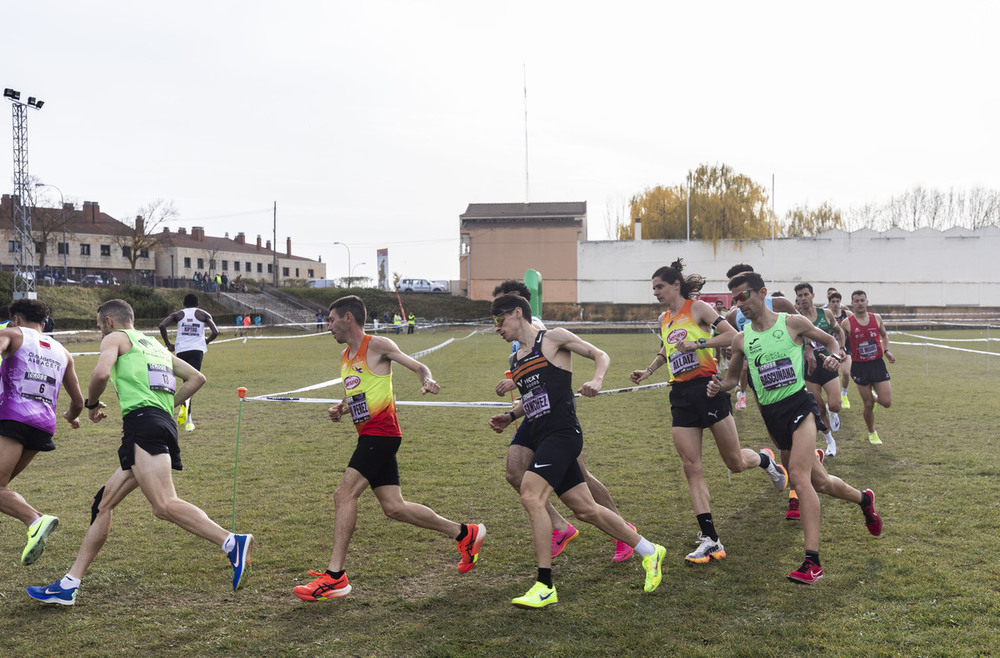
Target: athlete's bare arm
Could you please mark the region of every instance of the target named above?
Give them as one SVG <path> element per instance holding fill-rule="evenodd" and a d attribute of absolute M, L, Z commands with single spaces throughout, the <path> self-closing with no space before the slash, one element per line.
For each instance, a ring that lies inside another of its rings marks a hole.
<path fill-rule="evenodd" d="M 441 388 L 433 378 L 429 368 L 406 354 L 402 353 L 394 341 L 385 337 L 378 337 L 374 336 L 369 340 L 368 351 L 368 367 L 374 374 L 385 375 L 391 373 L 391 362 L 396 362 L 414 372 L 420 379 L 422 383 L 421 394 L 429 393 L 437 394 Z"/>
<path fill-rule="evenodd" d="M 601 389 L 602 383 L 610 364 L 610 358 L 605 352 L 563 328 L 557 328 L 546 333 L 543 339 L 542 349 L 543 353 L 549 361 L 558 367 L 571 371 L 571 352 L 595 361 L 595 372 L 593 378 L 582 386 L 577 392 L 586 397 L 594 397 Z M 548 345 L 555 348 L 555 354 L 545 354 L 548 341 Z"/>

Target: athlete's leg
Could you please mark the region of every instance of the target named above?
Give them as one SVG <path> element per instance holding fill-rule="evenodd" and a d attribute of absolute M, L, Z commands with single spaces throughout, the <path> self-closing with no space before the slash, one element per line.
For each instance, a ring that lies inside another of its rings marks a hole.
<path fill-rule="evenodd" d="M 18 441 L 8 437 L 0 436 L 0 512 L 17 519 L 29 526 L 40 517 L 41 513 L 27 503 L 21 495 L 9 488 L 10 481 L 26 467 L 37 453 L 37 450 L 24 450 L 24 446 Z"/>
<path fill-rule="evenodd" d="M 357 500 L 370 483 L 355 468 L 347 467 L 334 493 L 335 510 L 334 529 L 334 544 L 328 568 L 331 572 L 337 572 L 344 569 L 348 547 L 356 525 L 357 511 Z"/>
<path fill-rule="evenodd" d="M 812 470 L 816 459 L 816 427 L 813 415 L 809 413 L 793 434 L 793 442 L 791 450 L 782 450 L 782 459 L 788 469 L 792 487 L 796 490 L 799 500 L 800 519 L 802 523 L 806 550 L 819 551 L 820 504 L 816 490 L 812 483 Z"/>
<path fill-rule="evenodd" d="M 704 478 L 702 459 L 702 428 L 672 427 L 672 433 L 675 447 L 681 459 L 688 486 L 688 490 L 693 509 L 696 515 L 710 513 L 710 494 Z"/>
<path fill-rule="evenodd" d="M 533 450 L 525 446 L 514 444 L 508 447 L 506 471 L 505 476 L 507 480 L 516 491 L 520 492 L 522 479 L 535 454 Z M 553 529 L 559 532 L 565 532 L 568 527 L 568 521 L 555 509 L 550 500 L 546 500 L 546 510 L 549 515 Z"/>
<path fill-rule="evenodd" d="M 81 580 L 108 538 L 114 508 L 139 485 L 131 471 L 119 468 L 103 486 L 93 500 L 91 521 L 75 561 L 67 574 Z"/>
<path fill-rule="evenodd" d="M 605 485 L 592 475 L 585 466 L 583 453 L 581 453 L 577 460 L 591 494 L 597 504 L 601 505 L 609 509 L 616 514 L 620 514 L 616 505 Z"/>
<path fill-rule="evenodd" d="M 830 412 L 839 413 L 842 407 L 841 400 L 841 391 L 838 379 L 835 377 L 822 386 L 822 390 L 826 395 L 827 401 L 824 406 L 822 399 L 818 400 L 821 409 L 828 407 Z"/>
<path fill-rule="evenodd" d="M 168 521 L 189 532 L 222 547 L 229 533 L 209 518 L 205 512 L 198 507 L 178 497 L 175 490 L 171 472 L 171 458 L 169 454 L 152 455 L 136 445 L 134 449 L 134 461 L 131 471 L 136 482 L 152 506 L 154 515 L 160 519 Z"/>
<path fill-rule="evenodd" d="M 551 554 L 552 525 L 549 516 L 546 512 L 545 507 L 553 488 L 545 479 L 533 472 L 529 471 L 524 474 L 520 489 L 520 500 L 528 514 L 532 528 L 532 538 L 537 560 L 537 566 L 542 569 L 550 569 L 552 561 Z"/>
<path fill-rule="evenodd" d="M 595 502 L 586 483 L 582 483 L 561 494 L 560 498 L 573 512 L 577 518 L 596 527 L 611 536 L 634 548 L 639 542 L 641 538 L 638 533 L 627 525 L 620 515 Z"/>
<path fill-rule="evenodd" d="M 860 504 L 862 498 L 861 491 L 847 484 L 840 478 L 829 474 L 821 462 L 817 458 L 814 462 L 811 474 L 811 480 L 814 487 L 817 492 L 822 494 Z"/>
<path fill-rule="evenodd" d="M 717 447 L 722 458 L 728 469 L 734 473 L 738 473 L 750 468 L 760 466 L 761 460 L 759 454 L 749 449 L 741 449 L 736 425 L 733 416 L 729 415 L 709 428 L 714 436 Z"/>
<path fill-rule="evenodd" d="M 859 394 L 863 402 L 863 416 L 868 432 L 871 433 L 875 431 L 874 424 L 874 409 L 875 401 L 871 383 L 863 385 L 859 384 L 857 387 Z"/>
<path fill-rule="evenodd" d="M 888 381 L 877 382 L 872 384 L 872 387 L 877 398 L 877 403 L 885 408 L 889 408 L 891 406 L 892 398 L 891 383 Z"/>
<path fill-rule="evenodd" d="M 823 387 L 819 384 L 809 381 L 805 382 L 807 391 L 815 398 L 820 414 L 820 418 L 825 426 L 829 428 L 830 426 L 830 422 L 825 402 L 824 402 L 822 393 Z"/>
<path fill-rule="evenodd" d="M 440 516 L 430 508 L 424 505 L 407 501 L 401 496 L 401 489 L 399 485 L 383 485 L 372 490 L 377 498 L 385 514 L 390 518 L 423 528 L 437 531 L 453 539 L 457 537 L 461 531 L 461 525 Z"/>

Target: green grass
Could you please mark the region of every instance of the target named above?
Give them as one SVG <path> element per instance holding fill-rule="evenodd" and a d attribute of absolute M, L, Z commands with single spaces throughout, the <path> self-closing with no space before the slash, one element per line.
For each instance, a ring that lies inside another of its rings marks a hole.
<path fill-rule="evenodd" d="M 486 409 L 400 407 L 404 440 L 400 455 L 404 496 L 454 520 L 484 522 L 489 532 L 477 569 L 458 575 L 453 540 L 385 518 L 370 491 L 363 495 L 347 565 L 354 592 L 341 600 L 306 605 L 290 592 L 328 562 L 332 538 L 333 492 L 356 442 L 352 427 L 328 422 L 323 404 L 244 402 L 240 443 L 237 527 L 258 537 L 251 571 L 239 593 L 230 591 L 231 571 L 219 549 L 153 517 L 148 504 L 137 491 L 116 510 L 110 539 L 88 574 L 74 608 L 41 605 L 25 596 L 24 586 L 50 583 L 68 570 L 89 521 L 91 497 L 115 468 L 120 426 L 116 413 L 104 423 L 56 433 L 57 451 L 39 456 L 12 486 L 37 508 L 62 519 L 42 558 L 29 568 L 18 564 L 25 528 L 8 516 L 0 519 L 0 656 L 73 654 L 78 655 L 449 655 L 920 656 L 1000 654 L 1000 569 L 995 558 L 1000 466 L 993 408 L 1000 390 L 1000 359 L 897 344 L 892 408 L 875 412 L 882 447 L 868 445 L 858 395 L 853 390 L 830 471 L 856 486 L 874 488 L 886 529 L 879 540 L 867 535 L 857 506 L 824 497 L 821 548 L 826 577 L 813 587 L 795 586 L 783 577 L 802 561 L 801 529 L 783 518 L 787 500 L 757 471 L 733 475 L 731 484 L 709 437 L 703 450 L 714 515 L 729 557 L 702 567 L 683 563 L 697 533 L 679 460 L 670 440 L 666 390 L 601 397 L 579 402 L 588 467 L 607 485 L 623 513 L 646 537 L 668 547 L 661 588 L 644 595 L 639 560 L 611 563 L 612 540 L 588 525 L 553 566 L 560 603 L 542 611 L 515 610 L 508 602 L 531 586 L 535 572 L 527 517 L 503 476 L 507 441 L 488 429 Z M 195 433 L 180 436 L 185 469 L 174 475 L 178 493 L 230 527 L 239 385 L 254 395 L 285 391 L 339 376 L 338 347 L 330 336 L 212 344 L 203 366 L 210 382 L 194 400 Z M 507 344 L 485 333 L 454 343 L 423 358 L 443 387 L 439 400 L 497 400 L 492 389 L 506 367 Z M 647 365 L 658 344 L 649 333 L 587 336 L 613 356 L 605 389 L 626 386 L 628 371 Z M 752 408 L 736 414 L 743 446 L 758 449 L 768 445 L 758 413 Z M 403 351 L 414 352 L 468 331 L 398 336 Z M 399 400 L 418 399 L 418 378 L 398 367 L 395 386 Z M 76 365 L 85 386 L 96 357 L 80 356 Z M 577 360 L 578 384 L 593 370 L 590 362 Z M 338 398 L 341 390 L 330 388 L 303 395 Z M 75 351 L 93 351 L 96 342 L 73 344 Z M 969 337 L 973 331 L 936 334 Z"/>

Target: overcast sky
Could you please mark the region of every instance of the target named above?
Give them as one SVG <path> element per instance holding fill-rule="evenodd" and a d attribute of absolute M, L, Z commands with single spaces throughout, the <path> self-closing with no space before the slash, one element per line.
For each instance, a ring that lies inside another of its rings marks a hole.
<path fill-rule="evenodd" d="M 588 201 L 589 239 L 605 239 L 608 212 L 648 186 L 680 184 L 699 163 L 725 163 L 769 188 L 774 175 L 776 212 L 827 201 L 841 208 L 885 200 L 917 185 L 938 188 L 999 187 L 998 2 L 590 2 L 509 1 L 503 2 L 176 0 L 169 2 L 34 0 L 0 5 L 0 84 L 46 101 L 28 117 L 29 174 L 59 187 L 68 201 L 99 201 L 102 210 L 123 220 L 154 199 L 172 200 L 181 214 L 170 228 L 203 226 L 210 235 L 272 236 L 272 204 L 277 201 L 278 245 L 291 236 L 294 253 L 328 262 L 328 277 L 347 276 L 347 242 L 355 274 L 375 276 L 375 249 L 388 247 L 390 271 L 409 277 L 453 279 L 458 277 L 459 215 L 475 202 Z M 13 189 L 12 150 L 8 132 L 0 156 L 0 180 L 6 193 Z M 527 82 L 529 186 L 525 182 L 525 77 Z"/>

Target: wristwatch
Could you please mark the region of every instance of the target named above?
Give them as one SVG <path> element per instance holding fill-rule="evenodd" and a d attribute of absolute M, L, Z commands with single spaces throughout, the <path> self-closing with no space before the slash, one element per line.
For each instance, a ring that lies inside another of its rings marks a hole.
<path fill-rule="evenodd" d="M 702 349 L 706 348 L 707 344 L 707 340 L 704 338 L 699 338 L 697 342 Z"/>
<path fill-rule="evenodd" d="M 95 401 L 91 406 L 89 399 L 85 398 L 84 405 L 85 409 L 92 410 L 97 409 L 100 405 L 100 400 Z"/>

